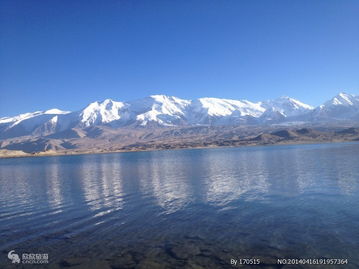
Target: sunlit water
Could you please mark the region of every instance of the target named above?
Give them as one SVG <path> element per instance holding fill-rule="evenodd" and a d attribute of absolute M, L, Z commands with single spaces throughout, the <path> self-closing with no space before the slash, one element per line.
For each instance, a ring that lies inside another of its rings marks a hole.
<path fill-rule="evenodd" d="M 336 144 L 277 146 L 165 151 L 31 158 L 0 159 L 0 268 L 13 268 L 7 257 L 8 251 L 14 250 L 18 253 L 49 253 L 49 267 L 118 268 L 189 268 L 230 268 L 230 258 L 259 258 L 263 266 L 275 263 L 278 258 L 346 258 L 350 264 L 338 268 L 357 268 L 359 264 L 359 144 L 353 143 Z"/>

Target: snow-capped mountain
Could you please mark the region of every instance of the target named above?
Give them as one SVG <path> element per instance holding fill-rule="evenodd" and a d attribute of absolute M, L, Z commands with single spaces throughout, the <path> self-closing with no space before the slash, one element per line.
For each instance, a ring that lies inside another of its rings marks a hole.
<path fill-rule="evenodd" d="M 321 105 L 314 110 L 312 115 L 313 119 L 322 121 L 331 120 L 359 120 L 359 96 L 349 94 L 341 92 L 330 100 Z"/>
<path fill-rule="evenodd" d="M 88 127 L 93 125 L 110 123 L 110 122 L 118 120 L 125 116 L 124 113 L 120 113 L 125 109 L 126 105 L 125 103 L 121 102 L 112 101 L 111 99 L 107 99 L 102 102 L 94 102 L 90 104 L 82 110 L 79 114 L 79 121 L 80 121 L 79 125 L 82 127 Z"/>
<path fill-rule="evenodd" d="M 301 115 L 309 112 L 313 110 L 315 108 L 311 106 L 303 103 L 295 99 L 285 96 L 277 99 L 273 100 L 264 101 L 262 104 L 263 107 L 269 110 L 274 112 L 278 112 L 285 117 L 291 117 Z"/>
<path fill-rule="evenodd" d="M 26 113 L 22 114 L 12 117 L 8 117 L 0 118 L 0 124 L 3 124 L 8 123 L 13 125 L 14 126 L 25 120 L 39 116 L 44 115 L 54 115 L 71 113 L 68 111 L 62 111 L 58 109 L 49 109 L 51 110 L 42 111 L 38 111 L 30 113 Z"/>
<path fill-rule="evenodd" d="M 286 120 L 286 117 L 284 113 L 274 108 L 270 107 L 269 106 L 259 118 L 260 122 L 263 123 L 269 123 L 269 124 L 273 123 L 277 123 L 282 122 Z"/>
<path fill-rule="evenodd" d="M 346 107 L 358 106 L 359 104 L 359 97 L 354 95 L 349 94 L 342 92 L 330 100 L 324 103 L 325 106 L 333 105 L 334 106 L 348 106 Z"/>
<path fill-rule="evenodd" d="M 91 127 L 103 125 L 115 128 L 157 127 L 211 125 L 217 126 L 222 125 L 254 125 L 304 121 L 309 122 L 339 120 L 359 120 L 359 96 L 341 93 L 335 97 L 316 108 L 289 97 L 281 97 L 277 99 L 255 103 L 245 100 L 235 100 L 215 98 L 201 98 L 194 100 L 187 100 L 165 95 L 155 95 L 127 102 L 121 102 L 108 99 L 101 102 L 94 102 L 79 111 L 71 112 L 54 109 L 23 114 L 13 117 L 0 118 L 0 139 L 29 135 L 44 136 L 74 129 L 85 129 Z"/>
<path fill-rule="evenodd" d="M 68 111 L 62 111 L 58 109 L 51 109 L 44 111 L 38 111 L 30 113 L 26 113 L 22 114 L 12 117 L 8 117 L 0 118 L 0 138 L 9 137 L 23 136 L 36 134 L 38 135 L 42 135 L 56 131 L 56 127 L 58 120 L 58 116 L 65 115 L 71 113 Z M 43 132 L 40 131 L 42 128 Z"/>
<path fill-rule="evenodd" d="M 249 117 L 255 118 L 260 116 L 265 110 L 264 108 L 260 106 L 260 103 L 253 103 L 246 100 L 236 100 L 213 98 L 199 98 L 199 99 L 192 101 L 190 108 L 188 117 L 187 117 L 190 124 L 208 124 L 213 125 L 228 124 L 237 122 L 238 123 L 240 119 L 245 120 Z"/>
<path fill-rule="evenodd" d="M 146 126 L 152 124 L 157 124 L 163 126 L 168 126 L 184 124 L 184 122 L 187 116 L 187 110 L 191 103 L 191 101 L 178 98 L 177 97 L 161 95 L 152 95 L 145 98 L 132 101 L 128 103 L 128 111 L 131 116 L 132 114 L 132 120 L 131 122 L 141 126 Z"/>

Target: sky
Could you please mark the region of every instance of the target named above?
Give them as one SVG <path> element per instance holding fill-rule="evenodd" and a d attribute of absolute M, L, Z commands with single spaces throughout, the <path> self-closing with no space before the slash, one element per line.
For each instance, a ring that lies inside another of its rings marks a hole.
<path fill-rule="evenodd" d="M 203 97 L 213 97 L 259 101 L 285 96 L 290 96 L 312 105 L 318 105 L 342 91 L 359 95 L 359 0 L 224 0 L 163 1 L 109 0 L 105 1 L 77 0 L 66 1 L 62 0 L 1 0 L 0 5 L 0 117 L 33 111 L 55 108 L 66 110 L 79 110 L 91 102 L 108 98 L 118 101 L 132 100 L 154 94 L 165 94 L 187 99 Z"/>

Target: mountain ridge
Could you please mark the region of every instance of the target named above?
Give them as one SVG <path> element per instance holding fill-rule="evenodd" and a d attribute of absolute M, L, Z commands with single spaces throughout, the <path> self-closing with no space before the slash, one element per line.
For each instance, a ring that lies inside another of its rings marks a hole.
<path fill-rule="evenodd" d="M 61 138 L 61 134 L 77 133 L 70 130 L 77 129 L 84 129 L 99 126 L 107 126 L 111 128 L 151 128 L 197 126 L 260 126 L 278 124 L 319 123 L 335 121 L 345 121 L 349 120 L 359 122 L 359 96 L 342 92 L 317 107 L 313 107 L 291 97 L 283 96 L 276 99 L 259 102 L 253 102 L 246 100 L 239 100 L 205 97 L 192 100 L 182 99 L 174 96 L 160 95 L 153 95 L 143 98 L 125 102 L 108 99 L 93 102 L 80 110 L 71 112 L 54 109 L 26 113 L 11 117 L 0 118 L 0 139 L 5 139 L 28 136 L 33 137 L 43 137 L 51 135 Z"/>

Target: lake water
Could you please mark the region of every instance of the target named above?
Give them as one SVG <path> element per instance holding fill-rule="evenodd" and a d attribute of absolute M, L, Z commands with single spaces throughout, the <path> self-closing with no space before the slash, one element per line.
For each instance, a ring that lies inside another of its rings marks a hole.
<path fill-rule="evenodd" d="M 339 143 L 333 144 L 252 147 L 106 154 L 50 157 L 0 159 L 0 268 L 14 268 L 7 256 L 9 250 L 14 250 L 20 257 L 22 253 L 48 253 L 49 263 L 46 268 L 231 268 L 230 259 L 249 258 L 259 258 L 261 265 L 249 268 L 308 268 L 312 267 L 275 266 L 278 258 L 347 258 L 349 264 L 325 268 L 359 268 L 359 143 Z M 33 268 L 43 268 L 40 264 Z M 22 268 L 31 268 L 30 264 Z"/>

